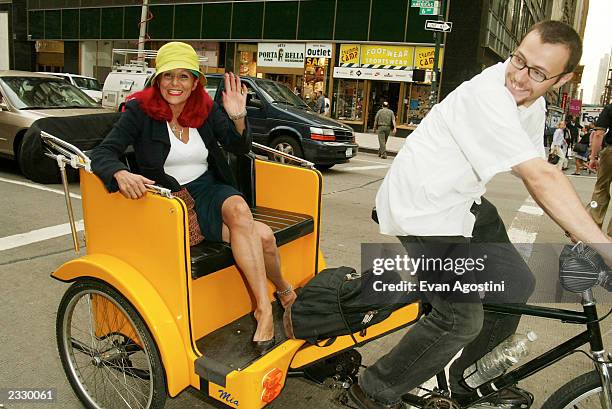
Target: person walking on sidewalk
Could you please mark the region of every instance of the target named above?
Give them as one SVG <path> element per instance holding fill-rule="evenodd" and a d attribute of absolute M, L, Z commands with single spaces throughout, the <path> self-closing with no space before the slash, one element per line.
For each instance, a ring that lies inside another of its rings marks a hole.
<path fill-rule="evenodd" d="M 432 310 L 412 327 L 392 350 L 366 369 L 348 392 L 351 403 L 362 409 L 402 407 L 401 396 L 434 376 L 463 348 L 462 355 L 449 367 L 451 397 L 460 402 L 470 392 L 461 385 L 464 370 L 516 331 L 521 317 L 485 312 L 482 303 L 526 303 L 535 286 L 535 278 L 519 253 L 510 243 L 504 224 L 494 205 L 483 197 L 487 184 L 495 175 L 512 170 L 522 181 L 539 205 L 562 229 L 600 252 L 608 264 L 612 265 L 611 242 L 592 220 L 567 177 L 544 159 L 543 132 L 546 115 L 544 95 L 570 81 L 582 54 L 582 40 L 571 26 L 558 21 L 543 21 L 530 28 L 518 46 L 505 62 L 491 66 L 461 85 L 433 107 L 405 143 L 393 162 L 376 196 L 376 206 L 381 234 L 397 236 L 412 259 L 423 257 L 427 263 L 415 272 L 421 281 L 441 277 L 462 283 L 464 270 L 457 268 L 469 255 L 486 244 L 486 265 L 483 279 L 506 283 L 502 292 L 487 291 L 482 301 L 478 292 L 460 293 L 429 289 L 419 292 L 422 299 L 431 305 Z M 516 388 L 506 388 L 495 398 L 525 399 L 524 394 Z M 451 262 L 449 268 L 430 266 L 428 261 L 441 256 Z"/>
<path fill-rule="evenodd" d="M 556 155 L 560 158 L 555 166 L 559 169 L 562 170 L 566 169 L 568 164 L 568 160 L 566 156 L 568 147 L 568 141 L 565 137 L 566 131 L 566 125 L 565 121 L 561 121 L 553 136 L 553 140 L 551 144 L 551 153 Z"/>
<path fill-rule="evenodd" d="M 610 130 L 612 127 L 612 104 L 608 104 L 601 113 L 595 125 L 595 129 L 591 138 L 591 152 L 589 168 L 597 170 L 597 179 L 592 196 L 592 201 L 596 202 L 598 206 L 590 209 L 591 216 L 600 228 L 602 226 L 610 200 L 610 187 L 612 180 L 612 140 L 612 136 Z M 612 236 L 612 219 L 607 228 L 607 234 Z M 604 139 L 605 134 L 605 142 L 603 150 L 601 150 Z"/>
<path fill-rule="evenodd" d="M 378 133 L 379 147 L 378 156 L 384 159 L 387 157 L 386 148 L 386 144 L 390 133 L 395 134 L 396 128 L 395 116 L 392 110 L 388 109 L 388 101 L 383 101 L 383 107 L 376 113 L 373 130 Z"/>

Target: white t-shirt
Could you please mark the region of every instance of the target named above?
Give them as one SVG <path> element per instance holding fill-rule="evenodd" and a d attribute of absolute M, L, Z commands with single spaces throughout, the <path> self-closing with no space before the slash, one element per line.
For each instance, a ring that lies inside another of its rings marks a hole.
<path fill-rule="evenodd" d="M 185 144 L 175 137 L 169 125 L 167 125 L 171 143 L 170 151 L 164 165 L 164 169 L 165 173 L 175 178 L 181 186 L 196 179 L 207 171 L 208 167 L 207 156 L 208 158 L 208 151 L 197 129 L 195 128 L 189 128 L 189 141 Z"/>
<path fill-rule="evenodd" d="M 440 103 L 434 106 L 415 131 L 408 137 L 394 161 L 377 194 L 376 203 L 381 233 L 390 235 L 445 236 L 458 236 L 471 237 L 475 219 L 470 209 L 474 202 L 480 203 L 480 198 L 486 191 L 485 184 L 497 173 L 508 171 L 514 166 L 530 159 L 544 156 L 543 137 L 546 110 L 544 99 L 540 98 L 528 107 L 518 107 L 512 95 L 504 86 L 507 61 L 488 68 L 470 80 L 463 83 Z"/>

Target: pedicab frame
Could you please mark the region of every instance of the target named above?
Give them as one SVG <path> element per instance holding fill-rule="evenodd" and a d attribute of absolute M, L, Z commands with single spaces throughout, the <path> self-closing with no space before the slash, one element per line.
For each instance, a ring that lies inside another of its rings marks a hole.
<path fill-rule="evenodd" d="M 183 201 L 173 196 L 169 190 L 149 185 L 149 193 L 139 200 L 128 200 L 118 193 L 109 194 L 100 180 L 92 173 L 89 158 L 76 147 L 45 132 L 40 135 L 49 148 L 47 155 L 55 159 L 60 167 L 76 253 L 80 253 L 65 170 L 66 165 L 79 169 L 85 232 L 86 254 L 65 263 L 50 275 L 57 280 L 77 285 L 111 289 L 103 294 L 94 291 L 90 310 L 95 322 L 95 342 L 118 334 L 130 344 L 133 350 L 147 346 L 146 351 L 154 356 L 158 351 L 161 374 L 155 374 L 155 359 L 150 360 L 148 377 L 161 375 L 167 396 L 174 397 L 190 386 L 231 407 L 260 409 L 280 394 L 289 373 L 301 374 L 303 369 L 414 322 L 421 314 L 419 304 L 411 304 L 397 310 L 386 320 L 369 328 L 365 335 L 353 334 L 358 343 L 349 335 L 339 337 L 328 346 L 311 345 L 302 340 L 286 339 L 271 351 L 243 367 L 228 368 L 217 362 L 211 362 L 197 345 L 200 340 L 251 313 L 256 305 L 242 274 L 234 265 L 193 278 L 186 207 Z M 312 230 L 279 246 L 283 269 L 287 279 L 296 288 L 301 287 L 326 266 L 320 247 L 322 177 L 311 162 L 253 143 L 257 149 L 297 162 L 297 166 L 260 159 L 251 154 L 251 180 L 254 196 L 254 206 L 309 216 L 312 220 Z M 57 335 L 60 354 L 67 376 L 81 401 L 90 407 L 100 407 L 86 399 L 89 392 L 75 374 L 73 349 L 91 355 L 92 365 L 109 366 L 109 352 L 96 351 L 94 347 L 81 346 L 68 334 L 70 314 L 62 310 L 71 306 L 69 298 L 75 296 L 79 288 L 68 290 L 58 312 Z M 127 319 L 109 326 L 99 311 L 104 310 L 107 318 L 115 314 L 127 315 Z M 161 402 L 149 398 L 146 407 L 164 407 L 165 395 Z M 113 363 L 130 356 L 124 349 L 113 356 Z M 114 291 L 128 303 L 114 302 Z M 143 335 L 140 341 L 134 339 L 138 329 Z M 146 343 L 147 333 L 151 336 L 153 346 Z M 269 283 L 271 299 L 275 288 Z M 136 323 L 140 318 L 144 324 L 144 329 Z M 137 314 L 125 313 L 132 307 Z M 122 371 L 114 365 L 113 370 Z"/>

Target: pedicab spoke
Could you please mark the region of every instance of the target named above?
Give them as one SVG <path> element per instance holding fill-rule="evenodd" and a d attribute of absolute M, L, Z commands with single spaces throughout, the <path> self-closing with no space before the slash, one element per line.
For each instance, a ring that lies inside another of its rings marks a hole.
<path fill-rule="evenodd" d="M 143 408 L 145 407 L 139 401 L 139 400 L 129 388 L 127 384 L 124 384 L 126 394 L 131 396 L 131 397 L 139 407 Z M 128 407 L 132 408 L 132 406 L 124 396 L 120 390 L 114 386 L 115 384 L 111 382 L 111 384 L 117 393 L 126 404 Z M 117 383 L 120 383 L 120 378 L 112 371 L 108 365 L 104 365 L 106 369 L 108 374 L 110 374 L 115 380 L 116 378 Z M 146 398 L 149 397 L 140 391 L 137 391 Z"/>

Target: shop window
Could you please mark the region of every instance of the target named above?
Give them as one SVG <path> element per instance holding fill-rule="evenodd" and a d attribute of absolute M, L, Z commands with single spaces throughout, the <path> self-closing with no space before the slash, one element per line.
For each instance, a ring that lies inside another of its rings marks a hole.
<path fill-rule="evenodd" d="M 362 122 L 363 118 L 364 85 L 364 81 L 343 79 L 337 79 L 335 82 L 335 102 L 333 113 L 334 118 L 347 121 L 357 121 Z"/>
<path fill-rule="evenodd" d="M 301 95 L 313 101 L 316 99 L 315 92 L 320 91 L 326 94 L 326 89 L 325 85 L 328 77 L 328 65 L 329 59 L 323 58 L 306 58 L 305 73 L 302 84 Z"/>
<path fill-rule="evenodd" d="M 298 2 L 294 1 L 282 1 L 280 2 L 267 2 L 265 9 L 264 38 L 269 39 L 296 39 L 296 30 L 298 10 Z"/>
<path fill-rule="evenodd" d="M 425 84 L 410 83 L 410 85 L 406 87 L 405 97 L 403 99 L 405 106 L 401 123 L 406 124 L 418 124 L 425 116 L 429 110 L 428 103 L 431 90 L 431 85 Z"/>
<path fill-rule="evenodd" d="M 202 38 L 221 39 L 229 39 L 231 34 L 230 31 L 230 24 L 232 12 L 232 3 L 216 3 L 214 4 L 204 4 L 203 7 L 202 30 Z"/>
<path fill-rule="evenodd" d="M 202 9 L 202 5 L 175 5 L 175 15 L 174 34 L 173 38 L 180 39 L 200 39 L 200 30 Z"/>
<path fill-rule="evenodd" d="M 327 0 L 312 0 L 310 1 L 304 1 L 300 3 L 299 16 L 299 20 L 298 39 L 315 40 L 330 40 L 333 36 L 333 31 L 335 8 L 335 2 Z"/>
<path fill-rule="evenodd" d="M 119 7 L 112 8 L 101 8 L 102 18 L 103 23 L 101 30 L 101 38 L 108 39 L 119 39 L 123 37 L 123 8 Z"/>
<path fill-rule="evenodd" d="M 239 75 L 243 76 L 247 76 L 256 77 L 256 53 L 247 51 L 239 51 L 240 58 L 239 63 L 240 61 Z"/>

